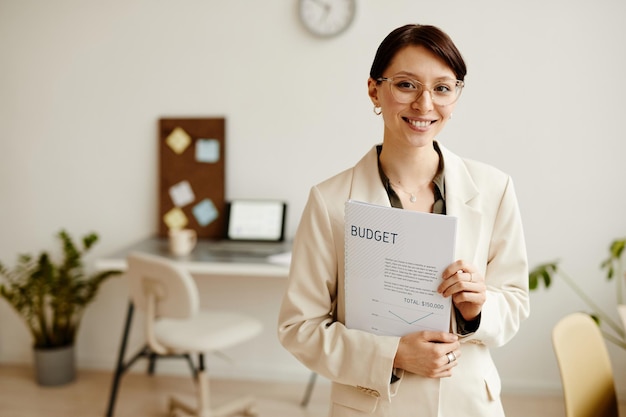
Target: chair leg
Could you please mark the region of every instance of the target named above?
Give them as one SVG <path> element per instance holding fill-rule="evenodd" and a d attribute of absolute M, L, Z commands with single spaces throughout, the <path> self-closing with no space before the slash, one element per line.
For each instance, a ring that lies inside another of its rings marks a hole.
<path fill-rule="evenodd" d="M 204 361 L 204 354 L 200 353 L 198 356 L 198 364 L 196 376 L 197 380 L 198 398 L 198 409 L 201 414 L 205 417 L 204 414 L 207 413 L 206 417 L 210 417 L 210 390 L 208 378 Z"/>
<path fill-rule="evenodd" d="M 184 354 L 184 356 L 186 359 L 191 371 L 193 378 L 197 378 L 197 370 L 195 364 L 194 364 L 190 354 Z"/>
<path fill-rule="evenodd" d="M 171 397 L 169 404 L 169 416 L 178 416 L 177 410 L 182 410 L 186 414 L 192 416 L 197 416 L 198 414 L 196 408 L 182 401 L 175 397 Z"/>
<path fill-rule="evenodd" d="M 306 388 L 305 393 L 301 402 L 301 407 L 306 407 L 308 404 L 314 387 L 317 376 L 317 373 L 313 372 L 312 372 L 310 376 L 309 381 Z"/>
<path fill-rule="evenodd" d="M 150 375 L 154 375 L 155 371 L 156 363 L 156 361 L 159 355 L 153 352 L 150 352 L 148 359 L 147 373 Z"/>
<path fill-rule="evenodd" d="M 124 360 L 128 337 L 130 331 L 134 310 L 134 305 L 129 300 L 125 322 L 123 330 L 122 339 L 119 349 L 117 364 L 115 369 L 110 392 L 109 400 L 106 413 L 106 417 L 113 417 L 114 409 L 120 382 L 122 376 L 125 371 Z"/>
<path fill-rule="evenodd" d="M 213 410 L 210 414 L 206 415 L 202 415 L 202 417 L 225 417 L 229 416 L 238 415 L 250 417 L 256 416 L 257 413 L 254 407 L 254 399 L 250 397 L 246 397 L 235 400 L 219 407 Z"/>
<path fill-rule="evenodd" d="M 254 406 L 255 400 L 249 396 L 232 401 L 214 409 L 211 408 L 210 389 L 208 376 L 204 364 L 204 355 L 199 354 L 199 365 L 197 369 L 197 405 L 195 408 L 187 404 L 176 398 L 170 398 L 169 412 L 171 416 L 177 415 L 175 410 L 179 409 L 190 415 L 198 417 L 225 417 L 234 415 L 251 416 L 257 416 Z"/>

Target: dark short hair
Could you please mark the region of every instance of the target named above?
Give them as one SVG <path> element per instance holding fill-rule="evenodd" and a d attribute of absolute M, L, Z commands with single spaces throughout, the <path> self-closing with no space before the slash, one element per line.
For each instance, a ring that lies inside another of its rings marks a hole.
<path fill-rule="evenodd" d="M 370 77 L 376 80 L 383 76 L 383 72 L 387 69 L 395 55 L 403 48 L 409 46 L 422 46 L 441 58 L 450 68 L 455 74 L 457 80 L 463 80 L 467 72 L 466 65 L 460 52 L 447 34 L 437 27 L 428 25 L 409 24 L 398 28 L 389 33 L 379 46 L 370 70 Z"/>

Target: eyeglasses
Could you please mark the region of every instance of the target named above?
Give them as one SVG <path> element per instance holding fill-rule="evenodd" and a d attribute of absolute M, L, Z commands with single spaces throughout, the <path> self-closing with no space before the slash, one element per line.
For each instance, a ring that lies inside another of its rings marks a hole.
<path fill-rule="evenodd" d="M 452 104 L 457 101 L 464 86 L 464 82 L 460 80 L 450 79 L 439 80 L 435 85 L 429 88 L 420 82 L 411 78 L 402 76 L 396 77 L 382 77 L 377 79 L 378 82 L 386 81 L 389 82 L 390 89 L 393 96 L 399 103 L 406 104 L 411 103 L 419 99 L 425 90 L 429 91 L 433 103 L 440 106 L 446 106 Z"/>

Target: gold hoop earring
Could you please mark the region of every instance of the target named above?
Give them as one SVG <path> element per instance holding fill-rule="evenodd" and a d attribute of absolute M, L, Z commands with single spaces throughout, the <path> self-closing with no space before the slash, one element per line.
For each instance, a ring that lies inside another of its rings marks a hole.
<path fill-rule="evenodd" d="M 382 113 L 382 108 L 378 106 L 374 106 L 373 109 L 374 114 L 379 115 Z"/>

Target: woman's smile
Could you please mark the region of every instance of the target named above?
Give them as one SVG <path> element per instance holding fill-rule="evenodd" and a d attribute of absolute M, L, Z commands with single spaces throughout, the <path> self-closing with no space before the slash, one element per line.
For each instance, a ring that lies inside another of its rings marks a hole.
<path fill-rule="evenodd" d="M 411 126 L 411 127 L 420 131 L 424 131 L 428 129 L 428 128 L 438 120 L 411 119 L 407 117 L 406 117 L 401 118 Z"/>

